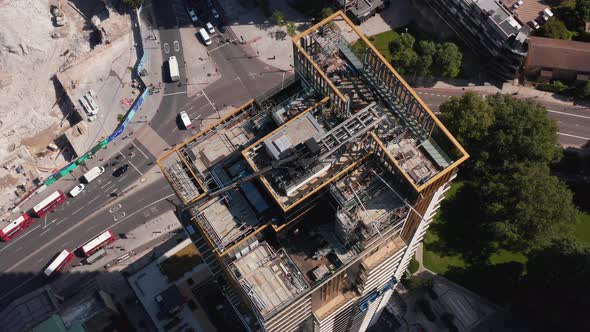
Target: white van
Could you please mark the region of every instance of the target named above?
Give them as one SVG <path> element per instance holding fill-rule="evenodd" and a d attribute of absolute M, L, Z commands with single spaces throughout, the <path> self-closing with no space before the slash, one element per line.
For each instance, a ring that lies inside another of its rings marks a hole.
<path fill-rule="evenodd" d="M 87 183 L 89 183 L 105 172 L 105 168 L 100 166 L 95 166 L 97 167 L 94 167 L 83 175 L 82 178 L 83 181 Z"/>
<path fill-rule="evenodd" d="M 212 42 L 209 36 L 209 35 L 205 29 L 206 28 L 201 28 L 198 33 L 200 37 L 205 45 L 211 45 Z"/>
<path fill-rule="evenodd" d="M 183 125 L 185 129 L 188 129 L 192 128 L 192 123 L 189 116 L 188 115 L 185 111 L 181 111 L 179 115 Z"/>
<path fill-rule="evenodd" d="M 168 60 L 170 79 L 173 83 L 174 82 L 178 81 L 180 78 L 179 73 L 179 69 L 177 60 L 175 56 L 170 56 Z"/>

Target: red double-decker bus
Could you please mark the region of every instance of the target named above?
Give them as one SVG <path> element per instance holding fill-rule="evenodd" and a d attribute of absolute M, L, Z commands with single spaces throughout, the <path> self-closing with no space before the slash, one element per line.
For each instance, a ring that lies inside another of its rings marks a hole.
<path fill-rule="evenodd" d="M 0 237 L 3 241 L 7 241 L 14 237 L 21 231 L 29 226 L 33 221 L 33 220 L 29 215 L 25 213 L 0 230 Z"/>
<path fill-rule="evenodd" d="M 46 268 L 43 273 L 47 276 L 45 277 L 50 277 L 67 265 L 73 258 L 74 257 L 73 253 L 66 249 L 65 249 L 56 256 Z"/>
<path fill-rule="evenodd" d="M 82 252 L 86 258 L 88 257 L 101 248 L 111 243 L 116 240 L 115 236 L 109 229 L 96 237 L 81 247 Z"/>
<path fill-rule="evenodd" d="M 33 211 L 36 216 L 40 218 L 50 212 L 54 210 L 60 205 L 68 199 L 61 191 L 57 190 L 50 195 L 45 199 L 38 204 L 33 207 Z"/>

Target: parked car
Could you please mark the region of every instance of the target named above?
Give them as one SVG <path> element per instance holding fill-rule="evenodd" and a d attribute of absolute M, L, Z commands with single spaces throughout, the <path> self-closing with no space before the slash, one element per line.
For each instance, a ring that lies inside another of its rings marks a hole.
<path fill-rule="evenodd" d="M 112 175 L 116 177 L 118 177 L 125 173 L 128 170 L 129 166 L 130 165 L 126 164 L 118 168 L 114 171 Z"/>
<path fill-rule="evenodd" d="M 219 14 L 215 8 L 212 8 L 211 10 L 211 14 L 213 17 L 213 18 L 217 19 L 219 18 Z"/>
<path fill-rule="evenodd" d="M 535 30 L 539 29 L 540 25 L 539 24 L 536 20 L 531 20 L 529 23 L 530 26 Z"/>
<path fill-rule="evenodd" d="M 198 20 L 198 18 L 194 10 L 192 8 L 188 10 L 188 13 L 192 21 L 193 22 L 197 22 Z"/>
<path fill-rule="evenodd" d="M 218 27 L 218 31 L 221 33 L 225 33 L 226 29 L 226 28 L 223 24 L 219 24 Z"/>
<path fill-rule="evenodd" d="M 513 4 L 512 7 L 513 9 L 517 9 L 518 8 L 523 4 L 523 0 L 519 0 Z"/>
<path fill-rule="evenodd" d="M 81 193 L 84 189 L 85 188 L 84 184 L 79 184 L 75 187 L 68 193 L 70 197 L 75 197 Z"/>
<path fill-rule="evenodd" d="M 545 8 L 541 14 L 541 18 L 542 18 L 544 22 L 546 22 L 554 15 L 550 9 L 549 8 Z"/>
<path fill-rule="evenodd" d="M 206 28 L 209 34 L 214 34 L 215 32 L 215 30 L 213 26 L 210 22 L 207 22 L 206 24 Z"/>

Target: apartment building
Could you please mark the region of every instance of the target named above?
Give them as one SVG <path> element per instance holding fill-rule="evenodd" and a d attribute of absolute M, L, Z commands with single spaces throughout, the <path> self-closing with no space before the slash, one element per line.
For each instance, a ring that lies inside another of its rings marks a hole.
<path fill-rule="evenodd" d="M 527 52 L 527 44 L 531 29 L 528 25 L 521 22 L 508 7 L 499 0 L 412 0 L 416 6 L 428 5 L 455 33 L 473 52 L 483 57 L 488 65 L 487 68 L 489 73 L 503 80 L 511 80 L 516 78 L 520 67 Z"/>
<path fill-rule="evenodd" d="M 247 329 L 253 331 L 364 331 L 378 319 L 428 228 L 459 166 L 469 155 L 401 77 L 342 12 L 338 12 L 293 38 L 295 76 L 264 97 L 252 100 L 158 159 L 159 166 L 192 217 L 189 233 Z M 345 22 L 367 45 L 363 50 L 353 49 L 343 38 L 334 20 Z"/>

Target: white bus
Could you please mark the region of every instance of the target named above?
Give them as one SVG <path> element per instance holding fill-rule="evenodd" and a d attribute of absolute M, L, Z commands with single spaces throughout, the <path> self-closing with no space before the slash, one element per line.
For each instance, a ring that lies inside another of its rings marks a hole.
<path fill-rule="evenodd" d="M 66 249 L 64 249 L 61 253 L 54 258 L 44 271 L 45 276 L 48 277 L 52 276 L 55 272 L 61 269 L 71 261 L 73 257 L 74 256 L 72 252 L 71 252 Z"/>
<path fill-rule="evenodd" d="M 168 61 L 170 77 L 171 81 L 174 82 L 178 81 L 180 78 L 179 73 L 179 69 L 177 60 L 175 56 L 170 56 Z"/>
<path fill-rule="evenodd" d="M 98 112 L 94 112 L 88 103 L 85 97 L 83 95 L 79 100 L 80 104 L 82 105 L 83 109 L 87 114 L 92 115 L 94 115 Z"/>
<path fill-rule="evenodd" d="M 81 247 L 81 249 L 85 257 L 89 257 L 95 252 L 105 246 L 116 240 L 115 235 L 111 231 L 107 230 Z"/>
<path fill-rule="evenodd" d="M 95 114 L 98 113 L 99 109 L 99 108 L 94 98 L 89 94 L 83 96 L 86 99 L 91 110 L 91 113 Z"/>
<path fill-rule="evenodd" d="M 105 172 L 105 168 L 100 166 L 96 166 L 87 172 L 82 176 L 82 180 L 86 182 L 87 183 L 89 183 Z"/>

